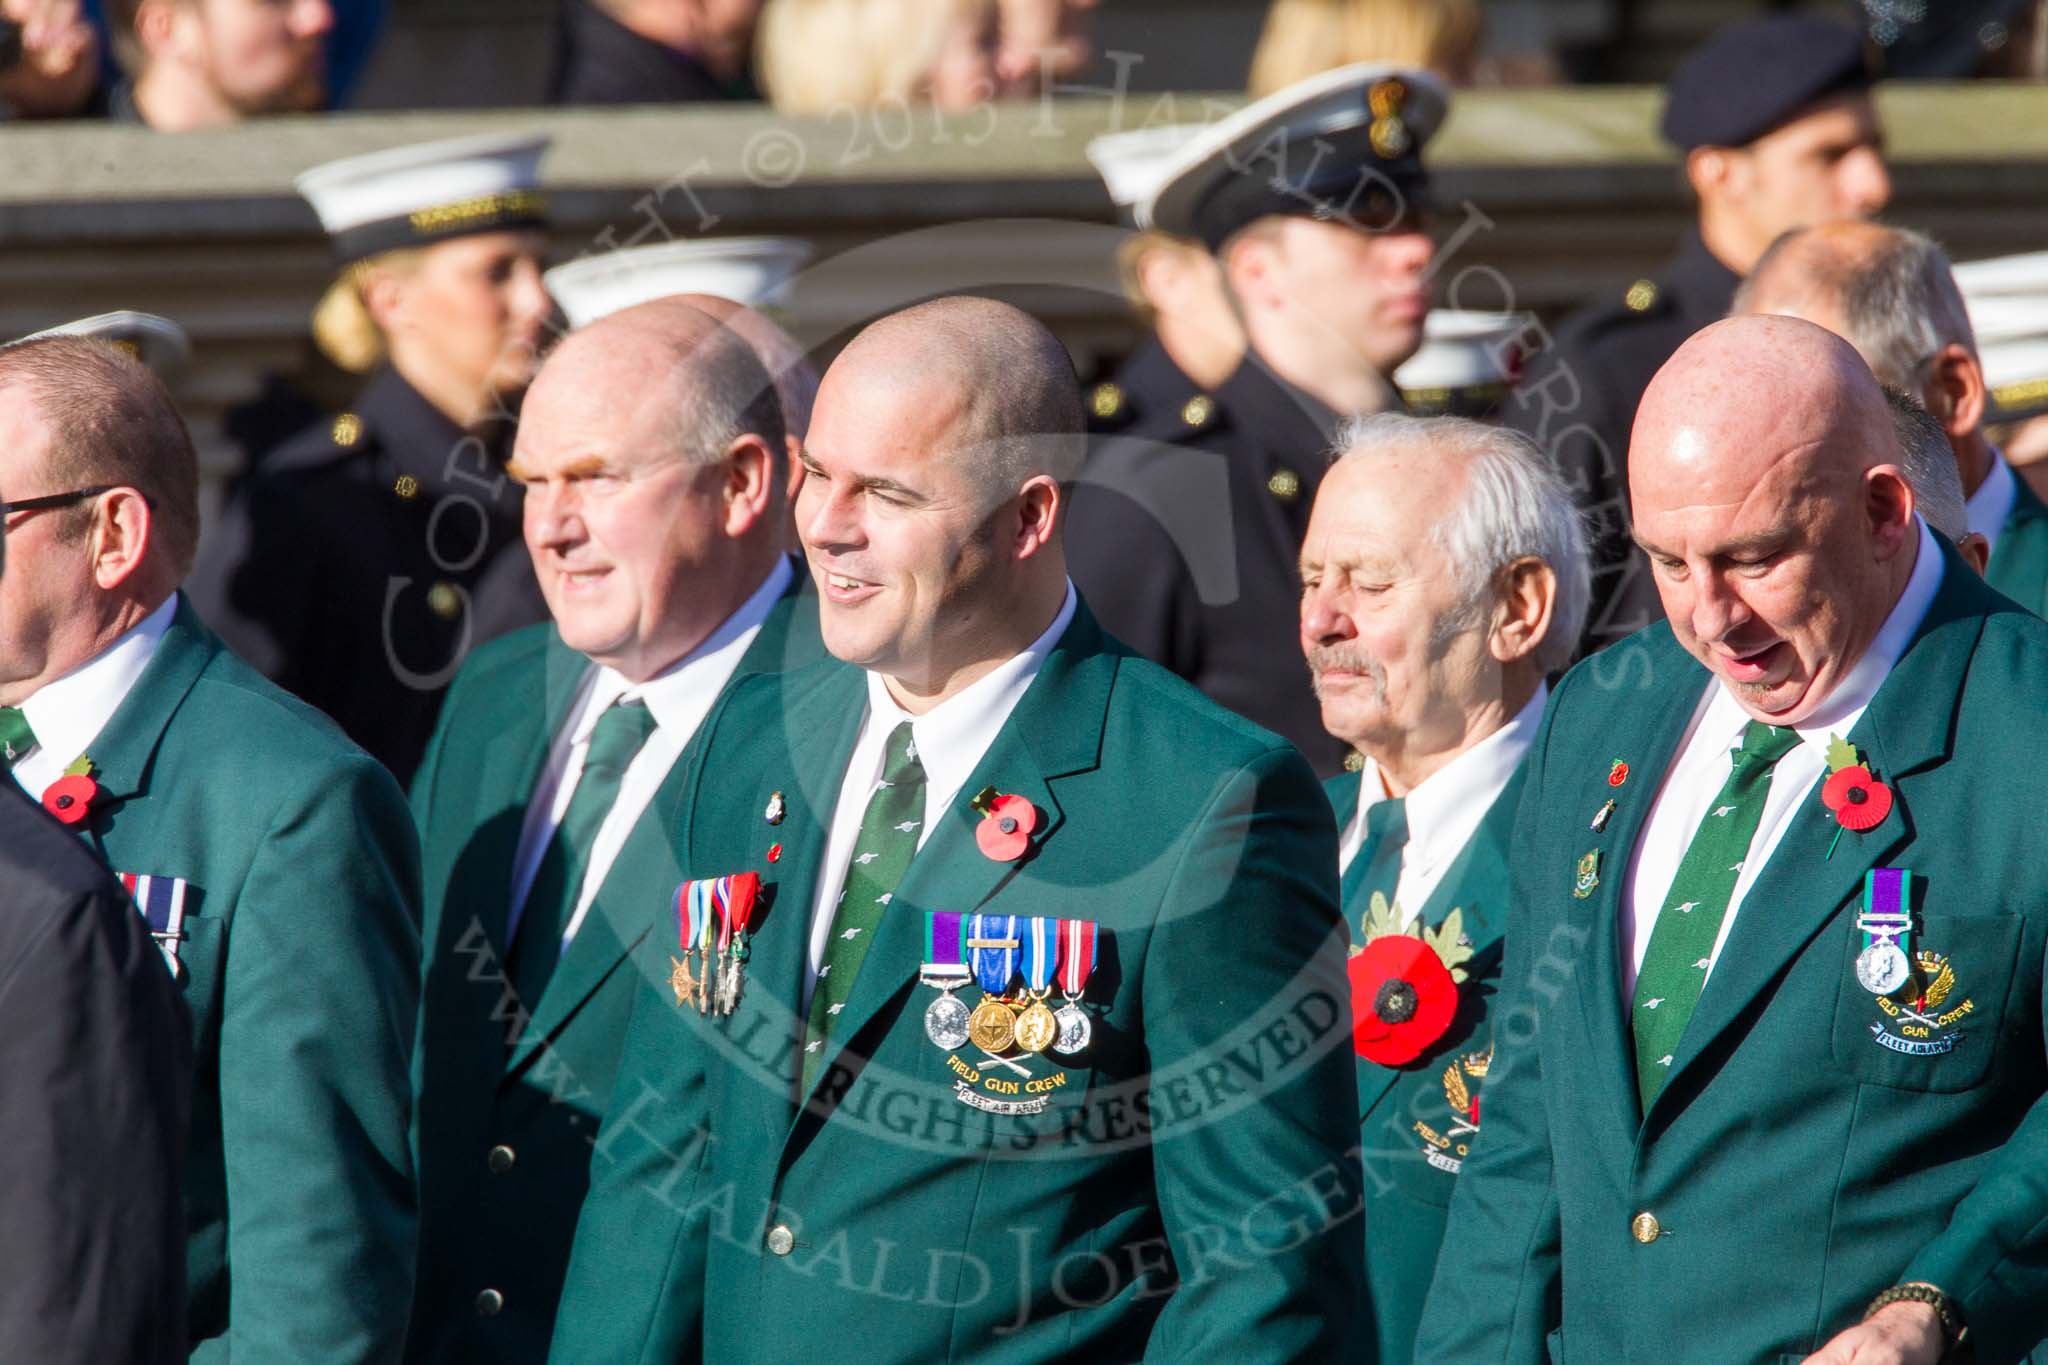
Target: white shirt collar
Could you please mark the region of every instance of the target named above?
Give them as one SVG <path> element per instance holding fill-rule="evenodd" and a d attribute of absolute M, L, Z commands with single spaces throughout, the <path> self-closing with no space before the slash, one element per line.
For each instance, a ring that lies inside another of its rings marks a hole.
<path fill-rule="evenodd" d="M 1966 502 L 1967 525 L 1970 531 L 1985 536 L 1995 552 L 1999 534 L 2012 512 L 2017 496 L 2016 475 L 2000 451 L 1994 446 L 1991 451 L 1991 469 L 1984 481 Z"/>
<path fill-rule="evenodd" d="M 870 733 L 887 734 L 903 721 L 910 721 L 918 755 L 926 775 L 926 811 L 943 811 L 972 773 L 1074 617 L 1078 598 L 1069 580 L 1061 608 L 1050 625 L 1032 644 L 974 683 L 923 714 L 914 717 L 894 702 L 880 673 L 867 673 Z"/>
<path fill-rule="evenodd" d="M 1811 716 L 1793 727 L 1803 743 L 1824 754 L 1831 735 L 1847 739 L 1877 691 L 1902 656 L 1932 604 L 1942 581 L 1945 568 L 1940 548 L 1924 522 L 1916 518 L 1919 534 L 1916 562 L 1906 586 L 1869 647 L 1830 696 Z M 1731 748 L 1751 717 L 1738 704 L 1728 689 L 1716 679 L 1709 686 L 1710 697 L 1701 728 L 1712 727 L 1714 733 L 1727 735 Z"/>
<path fill-rule="evenodd" d="M 788 557 L 779 557 L 769 575 L 750 597 L 688 655 L 637 687 L 608 665 L 597 669 L 588 703 L 582 709 L 573 742 L 586 741 L 600 716 L 614 701 L 629 694 L 646 702 L 659 729 L 686 735 L 693 733 L 726 683 L 760 627 L 788 587 L 794 572 Z"/>
<path fill-rule="evenodd" d="M 43 757 L 63 768 L 89 752 L 89 745 L 105 727 L 142 674 L 175 617 L 178 599 L 174 594 L 89 661 L 45 685 L 20 706 L 34 734 Z"/>
<path fill-rule="evenodd" d="M 1459 854 L 1507 784 L 1535 737 L 1548 698 L 1547 683 L 1539 683 L 1533 695 L 1510 721 L 1465 750 L 1410 791 L 1404 800 L 1409 837 L 1405 861 L 1420 867 L 1432 867 Z M 1383 799 L 1386 788 L 1376 761 L 1368 760 L 1361 774 L 1361 794 L 1356 819 L 1362 823 L 1369 808 Z"/>

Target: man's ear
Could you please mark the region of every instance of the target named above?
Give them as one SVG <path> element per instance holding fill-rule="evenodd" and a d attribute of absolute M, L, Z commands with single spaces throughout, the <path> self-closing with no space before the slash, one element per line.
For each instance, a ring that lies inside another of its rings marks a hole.
<path fill-rule="evenodd" d="M 1913 533 L 1917 499 L 1903 472 L 1895 465 L 1877 465 L 1865 473 L 1866 506 L 1874 539 L 1884 552 L 1879 558 L 1888 559 L 1902 548 Z"/>
<path fill-rule="evenodd" d="M 1957 545 L 1958 553 L 1981 577 L 1987 572 L 1991 549 L 1990 541 L 1981 533 L 1968 531 Z"/>
<path fill-rule="evenodd" d="M 778 495 L 775 453 L 759 435 L 747 433 L 736 438 L 728 448 L 723 462 L 726 473 L 722 491 L 724 509 L 723 530 L 727 536 L 736 539 L 746 534 L 774 509 Z"/>
<path fill-rule="evenodd" d="M 1058 483 L 1051 476 L 1042 474 L 1030 478 L 1020 490 L 1015 503 L 1016 511 L 1012 547 L 1015 558 L 1023 560 L 1042 552 L 1054 538 L 1065 511 L 1064 495 Z"/>
<path fill-rule="evenodd" d="M 1684 163 L 1684 174 L 1696 197 L 1703 200 L 1720 195 L 1728 188 L 1735 171 L 1736 153 L 1730 149 L 1709 146 L 1696 148 L 1687 154 Z"/>
<path fill-rule="evenodd" d="M 1273 290 L 1278 253 L 1278 245 L 1262 233 L 1248 231 L 1240 233 L 1224 245 L 1220 258 L 1224 280 L 1230 294 L 1238 301 L 1240 309 L 1249 304 L 1262 301 Z"/>
<path fill-rule="evenodd" d="M 1929 361 L 1929 377 L 1925 393 L 1928 409 L 1941 423 L 1953 442 L 1973 434 L 1982 422 L 1988 398 L 1981 363 L 1961 344 L 1952 342 L 1940 349 Z"/>
<path fill-rule="evenodd" d="M 142 494 L 133 488 L 121 487 L 99 496 L 93 509 L 93 523 L 89 537 L 89 554 L 96 586 L 103 591 L 111 591 L 130 579 L 143 564 L 149 554 L 153 531 L 153 515 Z"/>
<path fill-rule="evenodd" d="M 1501 573 L 1500 591 L 1488 640 L 1489 652 L 1499 664 L 1510 664 L 1534 654 L 1548 635 L 1555 609 L 1558 581 L 1554 569 L 1539 557 L 1525 556 L 1510 563 Z"/>
<path fill-rule="evenodd" d="M 134 22 L 136 43 L 149 61 L 185 55 L 179 50 L 185 39 L 186 17 L 181 0 L 140 0 Z"/>

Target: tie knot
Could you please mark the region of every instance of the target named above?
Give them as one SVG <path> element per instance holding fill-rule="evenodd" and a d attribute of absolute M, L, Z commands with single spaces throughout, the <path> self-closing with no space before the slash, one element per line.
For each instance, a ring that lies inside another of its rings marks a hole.
<path fill-rule="evenodd" d="M 621 775 L 656 727 L 650 708 L 639 698 L 622 698 L 606 709 L 596 722 L 584 762 L 585 770 Z"/>
<path fill-rule="evenodd" d="M 0 770 L 9 769 L 36 747 L 38 742 L 23 711 L 19 707 L 0 707 Z"/>
<path fill-rule="evenodd" d="M 1735 767 L 1745 770 L 1769 769 L 1799 744 L 1799 736 L 1793 728 L 1772 726 L 1752 719 L 1745 727 L 1741 741 L 1733 753 Z"/>
<path fill-rule="evenodd" d="M 1366 816 L 1366 837 L 1376 845 L 1389 844 L 1397 848 L 1407 842 L 1409 832 L 1405 811 L 1405 801 L 1401 798 L 1386 798 L 1369 807 Z"/>
<path fill-rule="evenodd" d="M 923 783 L 924 773 L 918 754 L 911 721 L 898 723 L 887 739 L 882 779 L 892 785 L 902 785 L 908 782 Z"/>

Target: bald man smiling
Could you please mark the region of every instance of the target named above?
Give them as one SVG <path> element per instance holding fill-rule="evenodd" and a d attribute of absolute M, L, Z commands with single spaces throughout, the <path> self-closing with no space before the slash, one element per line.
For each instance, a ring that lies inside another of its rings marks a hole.
<path fill-rule="evenodd" d="M 1417 1359 L 1687 1362 L 1816 1360 L 1831 1365 L 1934 1365 L 1967 1333 L 1980 1362 L 2017 1360 L 2044 1335 L 2048 1122 L 2042 995 L 2048 908 L 2035 784 L 2048 755 L 2037 699 L 2048 694 L 2048 629 L 1988 589 L 1918 518 L 1883 393 L 1845 342 L 1798 319 L 1754 316 L 1712 325 L 1682 347 L 1647 390 L 1629 450 L 1635 524 L 1668 618 L 1566 676 L 1533 748 L 1515 844 L 1516 886 L 1484 1133 L 1463 1167 L 1418 1346 Z"/>

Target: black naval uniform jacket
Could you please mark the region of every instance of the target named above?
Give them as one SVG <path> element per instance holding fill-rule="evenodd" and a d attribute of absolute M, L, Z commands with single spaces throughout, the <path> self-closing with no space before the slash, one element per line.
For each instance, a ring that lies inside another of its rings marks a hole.
<path fill-rule="evenodd" d="M 1150 431 L 1173 433 L 1180 427 L 1205 425 L 1215 400 L 1175 362 L 1155 333 L 1147 334 L 1109 380 L 1095 386 L 1089 393 L 1087 420 L 1090 434 L 1110 435 L 1142 428 Z"/>
<path fill-rule="evenodd" d="M 405 784 L 420 761 L 447 686 L 470 647 L 544 617 L 521 536 L 522 491 L 503 471 L 510 431 L 489 436 L 466 434 L 390 368 L 365 389 L 357 408 L 294 438 L 265 458 L 228 503 L 186 588 L 201 615 L 237 653 L 283 687 L 325 712 Z"/>
<path fill-rule="evenodd" d="M 703 102 L 760 98 L 748 79 L 726 84 L 690 55 L 632 31 L 590 0 L 564 0 L 557 29 L 556 56 L 549 82 L 549 103 L 568 105 L 622 105 Z"/>
<path fill-rule="evenodd" d="M 1556 329 L 1553 343 L 1537 354 L 1498 415 L 1503 425 L 1523 432 L 1553 454 L 1587 518 L 1593 561 L 1593 599 L 1583 642 L 1586 651 L 1601 648 L 1663 617 L 1647 562 L 1630 540 L 1627 446 L 1638 403 L 1655 373 L 1694 332 L 1725 316 L 1740 278 L 1710 253 L 1694 227 L 1655 278 L 1636 280 L 1619 298 L 1590 305 L 1567 317 Z"/>
<path fill-rule="evenodd" d="M 1324 731 L 1299 643 L 1299 554 L 1317 488 L 1328 465 L 1338 416 L 1317 400 L 1288 386 L 1250 355 L 1209 399 L 1198 395 L 1179 410 L 1148 412 L 1121 433 L 1096 441 L 1070 496 L 1066 541 L 1070 573 L 1105 629 L 1135 650 L 1186 678 L 1213 700 L 1293 742 L 1325 778 L 1343 769 L 1346 750 Z"/>

